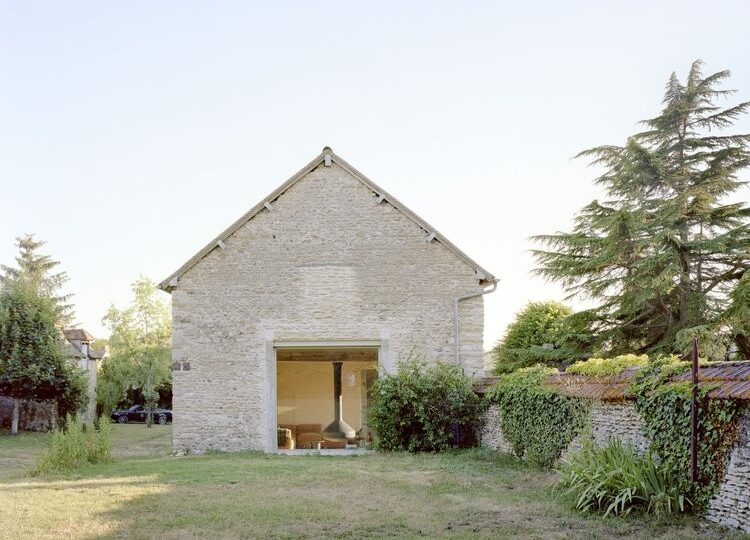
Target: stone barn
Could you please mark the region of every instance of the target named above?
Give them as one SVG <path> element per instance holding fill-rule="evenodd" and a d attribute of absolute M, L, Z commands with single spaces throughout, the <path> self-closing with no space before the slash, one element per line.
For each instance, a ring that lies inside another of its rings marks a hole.
<path fill-rule="evenodd" d="M 175 452 L 203 452 L 210 449 L 231 451 L 366 446 L 371 437 L 366 420 L 368 389 L 379 373 L 391 371 L 399 361 L 412 358 L 428 363 L 455 362 L 474 377 L 483 374 L 483 295 L 496 289 L 495 278 L 425 221 L 326 147 L 319 155 L 209 243 L 158 286 L 173 296 L 173 444 Z"/>

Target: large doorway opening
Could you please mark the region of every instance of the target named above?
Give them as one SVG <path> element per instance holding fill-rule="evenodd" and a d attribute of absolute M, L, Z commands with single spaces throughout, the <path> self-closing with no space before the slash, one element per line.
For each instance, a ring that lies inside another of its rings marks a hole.
<path fill-rule="evenodd" d="M 278 450 L 295 450 L 299 449 L 320 450 L 366 448 L 371 443 L 373 435 L 367 423 L 367 410 L 370 400 L 370 390 L 377 377 L 378 369 L 378 347 L 285 347 L 276 349 L 276 387 L 278 435 Z"/>

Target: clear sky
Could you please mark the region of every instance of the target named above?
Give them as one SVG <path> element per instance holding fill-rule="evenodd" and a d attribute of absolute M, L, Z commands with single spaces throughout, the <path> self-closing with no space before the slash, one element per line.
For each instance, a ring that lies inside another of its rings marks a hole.
<path fill-rule="evenodd" d="M 327 145 L 401 200 L 502 280 L 496 293 L 486 298 L 486 346 L 492 346 L 514 314 L 530 300 L 563 298 L 560 288 L 532 276 L 531 235 L 569 228 L 574 212 L 598 195 L 591 183 L 596 171 L 571 157 L 581 150 L 603 143 L 619 144 L 638 129 L 637 121 L 657 114 L 665 81 L 674 69 L 683 77 L 693 59 L 705 59 L 707 72 L 731 68 L 738 100 L 750 100 L 750 1 L 730 1 L 367 2 L 92 1 L 48 2 L 1 0 L 0 5 L 0 263 L 11 264 L 15 255 L 14 236 L 35 232 L 69 275 L 79 322 L 97 336 L 106 335 L 100 321 L 110 303 L 126 304 L 130 285 L 141 273 L 159 282 Z M 750 133 L 750 119 L 745 118 L 737 128 Z M 737 197 L 750 201 L 750 190 L 744 189 Z"/>

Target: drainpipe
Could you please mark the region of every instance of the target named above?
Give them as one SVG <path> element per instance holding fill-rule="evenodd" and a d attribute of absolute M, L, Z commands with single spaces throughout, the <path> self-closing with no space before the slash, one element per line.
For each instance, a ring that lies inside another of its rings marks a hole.
<path fill-rule="evenodd" d="M 454 304 L 453 308 L 454 314 L 454 359 L 456 364 L 459 364 L 459 352 L 460 348 L 459 335 L 459 302 L 468 299 L 480 296 L 494 292 L 496 290 L 499 279 L 493 278 L 492 284 L 491 288 L 483 290 L 479 292 L 473 292 L 465 295 L 459 296 L 454 299 Z"/>

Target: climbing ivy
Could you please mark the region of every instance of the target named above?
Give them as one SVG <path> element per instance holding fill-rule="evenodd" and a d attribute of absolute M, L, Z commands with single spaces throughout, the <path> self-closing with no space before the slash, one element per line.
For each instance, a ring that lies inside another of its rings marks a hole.
<path fill-rule="evenodd" d="M 635 406 L 643 421 L 645 433 L 651 442 L 651 448 L 676 481 L 680 492 L 686 495 L 697 509 L 704 508 L 724 477 L 730 451 L 737 440 L 739 404 L 735 400 L 709 399 L 707 395 L 713 387 L 703 385 L 699 388 L 698 455 L 698 482 L 693 485 L 690 476 L 691 400 L 691 386 L 689 382 L 674 383 L 669 381 L 676 375 L 689 370 L 690 364 L 675 357 L 666 357 L 653 360 L 649 367 L 642 369 L 636 376 L 630 390 L 636 397 Z"/>
<path fill-rule="evenodd" d="M 504 436 L 510 444 L 515 455 L 541 467 L 550 468 L 568 445 L 584 426 L 588 415 L 588 403 L 581 399 L 560 394 L 542 385 L 543 379 L 557 370 L 542 366 L 533 366 L 502 376 L 499 382 L 488 394 L 489 401 L 499 406 L 501 417 L 501 428 Z"/>

